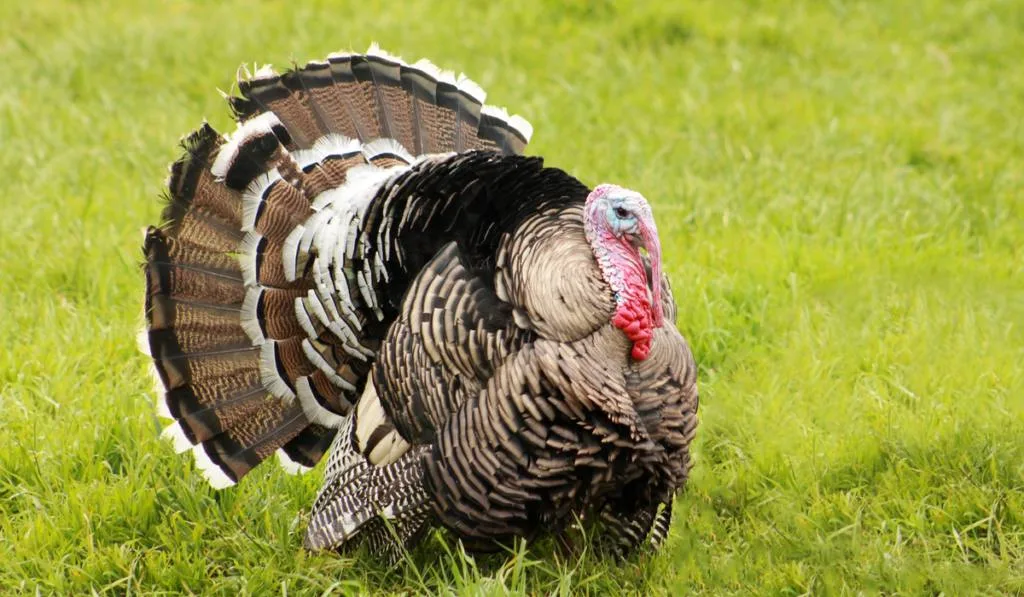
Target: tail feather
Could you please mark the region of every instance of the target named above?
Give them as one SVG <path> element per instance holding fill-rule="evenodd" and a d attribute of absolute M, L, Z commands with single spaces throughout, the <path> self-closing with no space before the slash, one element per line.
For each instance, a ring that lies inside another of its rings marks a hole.
<path fill-rule="evenodd" d="M 307 289 L 286 289 L 253 287 L 248 290 L 239 313 L 240 323 L 249 338 L 259 343 L 267 339 L 279 340 L 304 335 L 305 331 L 295 318 L 295 300 L 307 293 Z"/>
<path fill-rule="evenodd" d="M 255 76 L 238 79 L 238 87 L 243 96 L 250 100 L 266 113 L 273 113 L 286 128 L 295 147 L 302 149 L 311 147 L 318 138 L 330 132 L 311 104 L 311 97 L 306 93 L 297 77 L 289 74 L 279 75 L 269 68 L 258 70 Z"/>
<path fill-rule="evenodd" d="M 336 429 L 323 426 L 316 423 L 312 423 L 279 450 L 279 456 L 283 454 L 282 459 L 286 465 L 290 463 L 306 469 L 314 467 L 328 449 L 335 436 Z"/>
<path fill-rule="evenodd" d="M 284 249 L 288 239 L 271 236 L 264 236 L 257 232 L 250 232 L 243 238 L 238 250 L 239 254 L 238 258 L 245 287 L 261 286 L 276 288 L 309 288 L 307 280 L 290 280 L 288 274 L 297 267 L 294 261 L 286 271 L 284 259 Z"/>
<path fill-rule="evenodd" d="M 232 481 L 236 482 L 265 459 L 297 437 L 303 429 L 308 428 L 309 422 L 299 405 L 274 402 L 246 412 L 244 418 L 244 424 L 236 425 L 206 441 L 201 444 L 206 454 Z"/>
<path fill-rule="evenodd" d="M 336 430 L 312 424 L 303 403 L 294 399 L 295 378 L 318 371 L 305 357 L 302 347 L 303 329 L 295 316 L 295 300 L 308 291 L 308 282 L 286 278 L 280 254 L 288 233 L 312 213 L 309 200 L 286 176 L 300 183 L 302 175 L 284 148 L 276 118 L 256 116 L 225 142 L 207 125 L 184 140 L 185 155 L 172 166 L 165 227 L 148 229 L 144 249 L 147 261 L 147 342 L 164 394 L 165 409 L 176 421 L 169 432 L 180 448 L 192 445 L 200 468 L 219 487 L 236 481 L 278 449 L 292 462 L 311 467 L 322 455 Z M 260 182 L 266 183 L 259 194 L 245 193 Z M 254 204 L 246 215 L 246 198 Z M 259 283 L 273 284 L 283 288 L 266 288 Z M 272 167 L 275 177 L 265 174 Z"/>
<path fill-rule="evenodd" d="M 482 108 L 479 136 L 484 144 L 493 144 L 495 148 L 503 153 L 513 155 L 522 154 L 532 135 L 532 127 L 524 118 L 517 116 L 511 116 L 503 109 L 488 105 Z"/>
<path fill-rule="evenodd" d="M 209 265 L 218 259 L 209 253 L 197 249 L 168 236 L 162 229 L 150 228 L 147 233 L 144 249 L 147 259 L 148 296 L 159 295 L 208 301 L 219 304 L 240 305 L 244 297 L 241 267 L 238 263 L 227 263 L 220 269 Z M 147 301 L 147 313 L 152 306 Z"/>
<path fill-rule="evenodd" d="M 215 253 L 226 253 L 236 250 L 244 235 L 237 225 L 232 225 L 219 216 L 202 207 L 194 207 L 175 222 L 177 230 L 168 230 L 174 237 L 180 241 L 189 243 Z"/>
<path fill-rule="evenodd" d="M 217 382 L 199 382 L 169 390 L 167 394 L 170 412 L 180 423 L 179 427 L 192 444 L 207 441 L 229 430 L 233 424 L 259 411 L 268 394 L 257 376 L 248 371 L 223 375 Z M 229 388 L 222 388 L 217 383 L 233 383 L 238 384 Z"/>
<path fill-rule="evenodd" d="M 376 103 L 379 108 L 381 125 L 381 137 L 393 139 L 406 148 L 415 145 L 412 113 L 409 109 L 409 103 L 401 81 L 401 60 L 382 51 L 374 45 L 368 50 L 365 61 L 374 86 Z"/>
<path fill-rule="evenodd" d="M 374 215 L 373 235 L 365 233 L 367 213 L 383 183 L 422 160 L 421 154 L 483 149 L 517 153 L 523 149 L 531 131 L 525 121 L 483 104 L 485 96 L 479 85 L 422 61 L 411 65 L 374 47 L 365 55 L 337 54 L 278 75 L 266 67 L 238 82 L 240 96 L 226 98 L 239 123 L 236 132 L 223 137 L 206 123 L 182 141 L 183 155 L 171 167 L 163 226 L 149 229 L 145 240 L 147 344 L 164 393 L 163 407 L 176 421 L 170 432 L 182 447 L 192 446 L 200 467 L 218 485 L 234 482 L 274 452 L 293 469 L 315 465 L 347 419 L 366 382 L 381 339 L 393 314 L 381 286 L 393 276 L 384 261 L 403 257 L 391 254 L 390 235 L 404 234 L 397 211 Z M 418 497 L 404 503 L 384 488 L 385 477 L 370 476 L 361 490 L 375 503 L 396 503 L 395 517 L 409 537 L 419 528 Z M 395 272 L 394 294 L 408 281 L 408 271 Z M 369 245 L 382 241 L 389 247 L 383 255 Z"/>
<path fill-rule="evenodd" d="M 243 197 L 243 230 L 248 231 L 254 230 L 265 236 L 283 239 L 297 226 L 302 224 L 312 213 L 309 198 L 296 186 L 274 176 L 262 175 L 250 185 Z"/>
<path fill-rule="evenodd" d="M 401 76 L 402 86 L 409 99 L 410 113 L 413 119 L 413 129 L 414 141 L 412 145 L 406 147 L 418 155 L 423 154 L 440 153 L 444 148 L 436 138 L 433 130 L 441 109 L 437 105 L 436 91 L 437 87 L 437 78 L 433 73 L 440 71 L 428 62 L 424 61 L 415 65 L 406 65 L 401 67 Z"/>
<path fill-rule="evenodd" d="M 233 307 L 176 299 L 160 294 L 152 296 L 150 335 L 171 332 L 181 337 L 176 340 L 181 351 L 210 351 L 230 349 L 239 349 L 251 347 L 250 337 L 238 325 L 239 311 Z"/>
<path fill-rule="evenodd" d="M 468 90 L 478 86 L 467 79 L 462 77 L 454 84 L 442 81 L 438 86 L 437 95 L 439 105 L 450 111 L 454 114 L 452 140 L 456 152 L 474 148 L 472 141 L 476 139 L 476 132 L 479 126 L 480 115 L 483 99 L 479 100 Z"/>
<path fill-rule="evenodd" d="M 237 227 L 240 222 L 241 208 L 237 192 L 218 182 L 210 171 L 214 155 L 224 143 L 223 139 L 208 123 L 204 123 L 201 127 L 183 139 L 181 143 L 184 153 L 171 167 L 167 185 L 170 199 L 163 213 L 163 220 L 175 228 L 187 228 L 185 220 L 186 216 L 198 211 L 217 218 L 226 225 Z"/>
<path fill-rule="evenodd" d="M 303 185 L 303 189 L 307 196 L 313 199 L 320 197 L 330 190 L 338 187 L 345 183 L 349 170 L 353 168 L 367 163 L 362 151 L 335 154 L 324 159 L 315 166 L 310 168 L 306 173 Z"/>
<path fill-rule="evenodd" d="M 364 142 L 383 136 L 376 96 L 368 64 L 361 56 L 349 54 L 333 54 L 327 58 L 336 93 L 341 96 L 351 112 L 356 138 Z"/>
<path fill-rule="evenodd" d="M 335 81 L 332 75 L 332 64 L 326 61 L 308 62 L 305 67 L 295 72 L 299 83 L 311 99 L 311 103 L 322 121 L 331 132 L 341 134 L 353 139 L 360 139 L 359 131 L 356 125 L 356 116 L 348 101 L 334 87 Z"/>

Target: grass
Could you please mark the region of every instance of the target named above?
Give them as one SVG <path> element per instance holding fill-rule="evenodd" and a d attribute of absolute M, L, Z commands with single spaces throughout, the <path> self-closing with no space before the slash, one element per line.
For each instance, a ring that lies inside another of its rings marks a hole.
<path fill-rule="evenodd" d="M 433 593 L 750 593 L 1024 593 L 1024 110 L 1024 4 L 1011 0 L 884 2 L 667 2 L 634 8 L 625 2 L 412 3 L 295 1 L 286 3 L 76 2 L 39 0 L 0 7 L 0 415 L 0 584 L 3 593 L 193 592 L 206 594 Z M 408 58 L 424 56 L 470 74 L 490 91 L 491 100 L 530 117 L 537 131 L 530 151 L 594 184 L 609 179 L 641 190 L 653 201 L 680 310 L 679 324 L 701 363 L 702 422 L 695 447 L 697 464 L 665 550 L 617 565 L 590 557 L 561 561 L 543 544 L 493 558 L 468 559 L 436 537 L 393 573 L 368 558 L 309 555 L 299 549 L 304 519 L 319 483 L 319 472 L 292 478 L 268 465 L 233 490 L 215 492 L 159 438 L 143 357 L 134 351 L 134 332 L 141 318 L 140 227 L 157 220 L 166 165 L 178 155 L 175 141 L 205 118 L 227 131 L 229 113 L 214 89 L 229 89 L 235 67 L 244 62 L 300 63 L 342 48 L 363 49 L 372 39 Z"/>

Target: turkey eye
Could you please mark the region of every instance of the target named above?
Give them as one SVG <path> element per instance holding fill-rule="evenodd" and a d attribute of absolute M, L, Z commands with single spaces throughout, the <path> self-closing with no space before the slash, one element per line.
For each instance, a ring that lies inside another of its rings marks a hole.
<path fill-rule="evenodd" d="M 628 210 L 622 207 L 615 207 L 615 213 L 618 218 L 625 219 L 631 216 Z"/>

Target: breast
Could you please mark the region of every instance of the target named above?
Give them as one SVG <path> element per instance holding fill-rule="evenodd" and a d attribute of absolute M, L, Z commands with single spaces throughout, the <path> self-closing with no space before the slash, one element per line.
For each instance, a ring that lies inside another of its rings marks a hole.
<path fill-rule="evenodd" d="M 499 298 L 514 305 L 517 324 L 536 333 L 543 338 L 561 341 L 574 341 L 591 334 L 611 319 L 615 305 L 612 291 L 602 276 L 584 232 L 581 205 L 533 214 L 503 238 L 499 246 L 495 275 L 495 288 Z"/>

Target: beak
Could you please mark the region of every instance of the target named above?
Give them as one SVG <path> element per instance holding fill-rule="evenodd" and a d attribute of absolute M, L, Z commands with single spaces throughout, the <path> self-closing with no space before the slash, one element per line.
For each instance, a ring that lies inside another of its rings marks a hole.
<path fill-rule="evenodd" d="M 663 323 L 663 312 L 661 298 L 662 283 L 660 241 L 653 221 L 641 225 L 640 230 L 641 244 L 647 251 L 651 267 L 648 284 L 652 296 L 651 313 L 654 327 L 660 327 Z"/>

